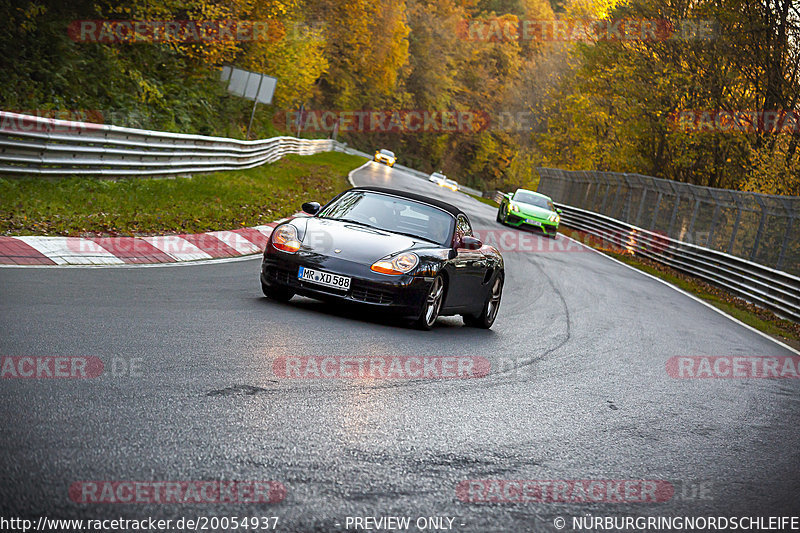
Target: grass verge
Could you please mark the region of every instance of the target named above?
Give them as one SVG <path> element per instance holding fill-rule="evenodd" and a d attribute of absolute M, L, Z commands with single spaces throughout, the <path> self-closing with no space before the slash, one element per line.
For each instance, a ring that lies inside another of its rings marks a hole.
<path fill-rule="evenodd" d="M 497 208 L 499 208 L 499 204 L 493 200 L 488 198 L 483 197 L 468 193 L 464 191 L 460 191 L 463 193 L 483 203 L 491 206 Z"/>
<path fill-rule="evenodd" d="M 596 239 L 589 238 L 588 234 L 561 226 L 558 231 L 592 247 L 633 267 L 662 279 L 693 295 L 698 297 L 744 323 L 795 348 L 800 350 L 800 324 L 779 317 L 769 310 L 764 309 L 731 294 L 715 286 L 644 257 L 619 252 L 615 249 L 603 247 Z"/>
<path fill-rule="evenodd" d="M 0 235 L 122 236 L 180 233 L 193 233 L 265 224 L 298 211 L 302 202 L 308 200 L 325 201 L 349 187 L 347 173 L 363 163 L 363 158 L 336 152 L 327 152 L 311 156 L 289 155 L 274 163 L 246 170 L 220 172 L 184 178 L 134 178 L 115 180 L 82 177 L 50 178 L 32 177 L 0 179 Z"/>

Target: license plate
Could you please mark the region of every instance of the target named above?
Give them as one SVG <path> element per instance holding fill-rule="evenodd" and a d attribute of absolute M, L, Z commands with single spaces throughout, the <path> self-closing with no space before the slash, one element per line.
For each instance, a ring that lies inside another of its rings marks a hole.
<path fill-rule="evenodd" d="M 526 219 L 526 223 L 531 225 L 540 226 L 542 225 L 541 222 L 531 219 Z"/>
<path fill-rule="evenodd" d="M 351 278 L 330 273 L 303 267 L 301 266 L 298 273 L 298 279 L 312 283 L 322 285 L 336 289 L 345 291 L 350 288 Z"/>

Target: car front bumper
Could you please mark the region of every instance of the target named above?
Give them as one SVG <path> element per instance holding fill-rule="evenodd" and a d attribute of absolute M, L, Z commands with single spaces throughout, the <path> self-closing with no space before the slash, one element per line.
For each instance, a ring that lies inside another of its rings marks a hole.
<path fill-rule="evenodd" d="M 368 266 L 334 257 L 325 257 L 309 253 L 286 254 L 268 249 L 263 258 L 261 269 L 261 280 L 265 285 L 284 287 L 300 295 L 322 300 L 365 305 L 382 309 L 388 313 L 414 317 L 418 316 L 421 311 L 432 282 L 433 278 L 420 275 L 407 275 L 391 276 L 372 271 Z M 344 291 L 302 280 L 297 277 L 301 266 L 351 278 L 350 288 Z"/>
<path fill-rule="evenodd" d="M 556 234 L 558 229 L 559 224 L 544 220 L 533 218 L 527 218 L 524 214 L 511 212 L 506 215 L 505 223 L 517 227 L 523 227 L 535 229 L 540 231 L 546 235 L 551 236 Z"/>
<path fill-rule="evenodd" d="M 374 161 L 386 164 L 390 166 L 394 165 L 396 161 L 396 159 L 394 159 L 376 155 L 375 157 L 374 155 Z"/>

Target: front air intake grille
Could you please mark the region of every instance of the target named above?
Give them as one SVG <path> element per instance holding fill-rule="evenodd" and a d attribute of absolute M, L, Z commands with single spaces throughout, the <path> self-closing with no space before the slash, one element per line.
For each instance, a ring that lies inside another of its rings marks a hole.
<path fill-rule="evenodd" d="M 269 268 L 266 273 L 269 280 L 285 285 L 289 285 L 291 280 L 294 276 L 288 270 L 276 268 Z"/>
<path fill-rule="evenodd" d="M 351 294 L 352 299 L 367 303 L 380 304 L 391 304 L 393 301 L 393 296 L 390 292 L 378 289 L 365 287 L 353 287 Z"/>

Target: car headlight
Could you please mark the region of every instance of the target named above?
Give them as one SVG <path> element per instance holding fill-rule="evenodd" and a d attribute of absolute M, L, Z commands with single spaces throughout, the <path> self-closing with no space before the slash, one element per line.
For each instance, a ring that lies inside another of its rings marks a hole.
<path fill-rule="evenodd" d="M 550 215 L 548 220 L 551 222 L 557 223 L 561 220 L 560 219 L 559 215 L 555 214 L 551 214 L 553 215 Z"/>
<path fill-rule="evenodd" d="M 275 229 L 271 236 L 271 243 L 274 248 L 289 253 L 294 253 L 299 250 L 301 244 L 298 237 L 297 230 L 293 225 L 286 224 Z"/>
<path fill-rule="evenodd" d="M 511 211 L 518 212 L 520 211 L 519 206 L 513 202 L 509 204 L 510 206 Z"/>
<path fill-rule="evenodd" d="M 379 273 L 391 275 L 399 275 L 407 273 L 417 266 L 419 262 L 419 258 L 415 253 L 407 252 L 399 255 L 393 258 L 386 257 L 377 261 L 371 266 L 371 270 Z"/>

